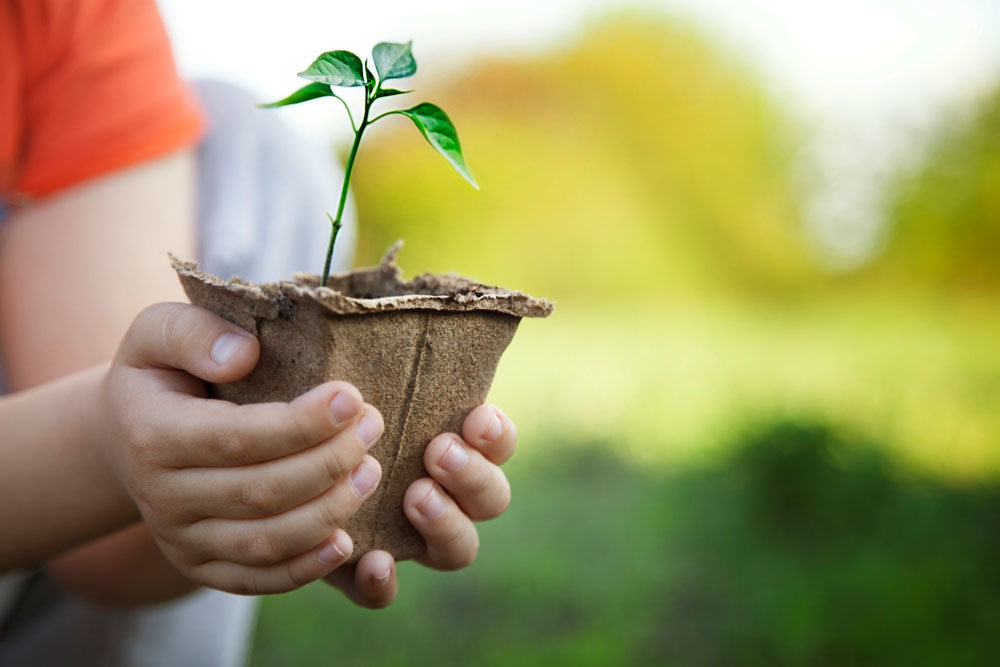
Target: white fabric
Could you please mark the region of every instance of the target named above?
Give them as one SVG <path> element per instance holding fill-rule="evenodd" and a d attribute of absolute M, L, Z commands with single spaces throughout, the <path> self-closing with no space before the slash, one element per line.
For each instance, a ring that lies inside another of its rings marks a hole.
<path fill-rule="evenodd" d="M 212 134 L 201 150 L 201 161 L 211 167 L 203 171 L 199 184 L 205 194 L 199 198 L 199 219 L 213 222 L 199 228 L 199 260 L 202 269 L 226 278 L 236 275 L 259 283 L 290 278 L 293 272 L 321 273 L 331 226 L 325 213 L 336 214 L 343 169 L 334 167 L 328 155 L 293 132 L 287 125 L 276 121 L 281 110 L 264 110 L 253 107 L 256 101 L 247 94 L 226 84 L 201 84 L 197 92 L 211 112 Z M 355 251 L 356 227 L 353 203 L 349 200 L 345 211 L 344 226 L 339 233 L 332 266 L 339 270 L 349 269 Z"/>

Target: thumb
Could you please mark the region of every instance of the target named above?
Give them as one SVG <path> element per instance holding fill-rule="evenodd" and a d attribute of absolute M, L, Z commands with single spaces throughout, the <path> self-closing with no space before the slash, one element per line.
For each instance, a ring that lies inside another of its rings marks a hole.
<path fill-rule="evenodd" d="M 256 366 L 260 352 L 259 343 L 253 335 L 213 313 L 195 306 L 178 303 L 158 303 L 144 309 L 133 321 L 117 352 L 115 363 L 140 368 L 180 369 L 206 381 L 216 383 L 232 382 L 245 376 Z"/>

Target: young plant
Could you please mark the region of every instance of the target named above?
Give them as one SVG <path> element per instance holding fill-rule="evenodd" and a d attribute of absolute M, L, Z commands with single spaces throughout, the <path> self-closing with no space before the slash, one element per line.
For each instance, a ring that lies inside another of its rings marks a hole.
<path fill-rule="evenodd" d="M 354 53 L 342 50 L 325 52 L 298 76 L 312 82 L 281 100 L 261 106 L 266 109 L 296 104 L 325 97 L 333 97 L 340 101 L 346 111 L 355 135 L 348 157 L 336 217 L 327 214 L 332 227 L 320 285 L 325 285 L 328 279 L 334 247 L 340 227 L 353 167 L 364 131 L 368 126 L 391 115 L 402 115 L 410 118 L 431 146 L 437 150 L 461 176 L 475 188 L 480 189 L 465 163 L 455 127 L 445 112 L 436 105 L 425 102 L 404 110 L 388 111 L 372 118 L 370 114 L 373 104 L 379 99 L 413 92 L 384 87 L 385 81 L 410 77 L 416 73 L 417 66 L 411 50 L 412 42 L 402 43 L 380 42 L 373 47 L 372 55 L 377 75 Z M 364 105 L 360 123 L 356 123 L 347 102 L 332 89 L 362 87 L 364 94 Z"/>

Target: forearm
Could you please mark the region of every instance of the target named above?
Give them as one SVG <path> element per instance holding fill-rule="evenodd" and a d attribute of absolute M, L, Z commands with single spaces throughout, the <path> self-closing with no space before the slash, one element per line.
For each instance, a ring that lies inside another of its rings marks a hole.
<path fill-rule="evenodd" d="M 193 223 L 195 162 L 190 149 L 95 180 L 9 216 L 0 233 L 0 356 L 8 388 L 18 391 L 110 359 L 133 317 L 150 303 L 184 298 L 164 256 L 168 249 L 190 257 L 194 247 Z M 104 595 L 127 595 L 133 582 L 143 571 L 159 577 L 169 565 L 153 544 L 138 553 L 129 540 L 116 533 L 94 542 L 87 551 L 75 550 L 57 559 L 51 571 L 64 587 L 88 596 L 99 589 Z M 138 520 L 134 510 L 127 517 L 83 538 L 62 540 L 60 552 Z M 105 559 L 91 576 L 86 570 L 101 559 L 92 557 L 104 550 Z M 0 447 L 6 447 L 7 426 L 2 422 Z M 32 519 L 36 531 L 45 528 L 40 520 Z M 23 483 L 38 483 L 33 477 L 23 476 Z M 36 475 L 44 463 L 31 468 Z M 81 558 L 79 567 L 73 567 L 74 559 Z"/>
<path fill-rule="evenodd" d="M 100 388 L 105 372 L 105 368 L 95 368 L 36 388 L 0 398 L 0 432 L 4 433 L 0 447 L 0 533 L 4 538 L 0 552 L 0 571 L 39 566 L 47 559 L 69 548 L 122 527 L 138 519 L 137 510 L 108 468 L 101 453 Z"/>
<path fill-rule="evenodd" d="M 3 434 L 0 455 L 0 535 L 6 536 L 0 548 L 0 572 L 44 566 L 65 590 L 108 606 L 133 606 L 165 601 L 191 592 L 197 586 L 179 574 L 162 554 L 143 523 L 134 523 L 141 517 L 106 465 L 101 448 L 99 391 L 106 369 L 100 367 L 0 399 L 0 430 Z"/>
<path fill-rule="evenodd" d="M 164 557 L 144 523 L 136 523 L 109 536 L 74 549 L 48 563 L 47 568 L 50 574 L 64 589 L 103 605 L 117 607 L 126 607 L 156 603 L 179 597 L 196 589 L 197 585 L 182 576 Z"/>

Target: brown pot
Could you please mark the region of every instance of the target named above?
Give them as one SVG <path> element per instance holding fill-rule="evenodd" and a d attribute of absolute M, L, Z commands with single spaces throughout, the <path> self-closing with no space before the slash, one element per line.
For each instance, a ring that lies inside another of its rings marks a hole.
<path fill-rule="evenodd" d="M 402 500 L 408 485 L 427 474 L 422 463 L 424 449 L 431 439 L 442 432 L 460 432 L 466 414 L 485 400 L 500 356 L 511 340 L 522 317 L 546 317 L 552 312 L 553 304 L 515 291 L 479 284 L 459 276 L 425 274 L 405 283 L 394 259 L 402 243 L 396 243 L 378 266 L 330 276 L 326 287 L 318 287 L 318 275 L 295 274 L 293 281 L 258 285 L 235 278 L 228 281 L 198 271 L 197 264 L 170 257 L 191 303 L 212 311 L 258 336 L 262 350 L 257 368 L 242 381 L 210 388 L 213 396 L 240 404 L 273 401 L 289 401 L 319 384 L 333 379 L 350 381 L 384 416 L 385 432 L 370 452 L 383 466 L 381 485 L 345 527 L 355 543 L 351 563 L 370 550 L 384 549 L 400 560 L 422 555 L 426 545 L 403 513 Z"/>

